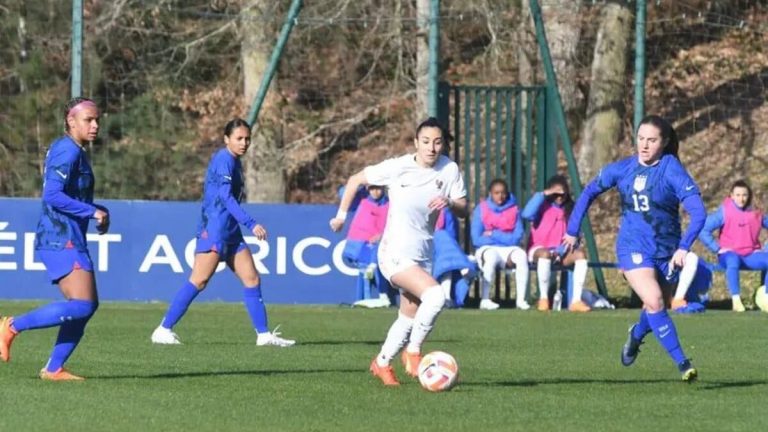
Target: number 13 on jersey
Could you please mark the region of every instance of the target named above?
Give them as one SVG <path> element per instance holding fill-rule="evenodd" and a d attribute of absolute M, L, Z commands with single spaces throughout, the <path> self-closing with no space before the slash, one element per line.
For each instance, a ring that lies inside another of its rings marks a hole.
<path fill-rule="evenodd" d="M 637 212 L 646 212 L 650 210 L 649 199 L 647 195 L 633 193 L 632 196 L 634 204 L 634 210 Z"/>

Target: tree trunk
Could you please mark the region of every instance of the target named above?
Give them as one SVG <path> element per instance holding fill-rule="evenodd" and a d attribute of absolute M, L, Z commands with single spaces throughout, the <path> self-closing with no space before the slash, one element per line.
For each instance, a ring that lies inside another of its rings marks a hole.
<path fill-rule="evenodd" d="M 543 19 L 553 64 L 556 73 L 561 100 L 569 122 L 568 127 L 573 135 L 577 134 L 580 126 L 581 112 L 584 100 L 583 96 L 577 85 L 577 66 L 576 62 L 577 46 L 581 36 L 582 20 L 580 16 L 581 8 L 581 1 L 567 1 L 554 4 L 550 2 L 543 2 L 542 7 Z"/>
<path fill-rule="evenodd" d="M 518 67 L 518 85 L 534 85 L 539 83 L 536 72 L 538 64 L 538 48 L 535 36 L 535 30 L 530 8 L 529 0 L 519 0 L 521 3 L 521 18 L 516 32 Z"/>
<path fill-rule="evenodd" d="M 583 179 L 590 179 L 601 166 L 613 160 L 617 143 L 621 135 L 624 113 L 624 98 L 629 45 L 632 33 L 633 13 L 630 3 L 621 0 L 607 3 L 602 7 L 600 25 L 598 31 L 591 71 L 591 85 L 589 96 L 586 121 L 583 130 L 578 164 Z"/>
<path fill-rule="evenodd" d="M 416 68 L 415 72 L 416 78 L 416 86 L 417 100 L 415 116 L 418 122 L 428 117 L 428 98 L 429 76 L 429 46 L 428 42 L 429 30 L 430 4 L 430 0 L 417 0 L 417 13 L 418 31 L 416 39 Z"/>
<path fill-rule="evenodd" d="M 281 110 L 279 97 L 276 93 L 276 79 L 273 79 L 260 113 L 253 128 L 252 146 L 243 158 L 246 198 L 247 202 L 285 202 L 287 191 L 286 177 L 283 168 L 283 160 L 284 156 L 281 129 Z M 276 40 L 272 27 L 266 24 L 274 18 L 268 14 L 272 2 L 268 0 L 245 0 L 241 19 L 241 30 L 242 34 L 241 57 L 243 66 L 245 105 L 250 107 L 269 63 L 269 59 Z"/>
<path fill-rule="evenodd" d="M 26 21 L 27 11 L 25 2 L 19 2 L 19 11 L 17 32 L 19 39 L 19 63 L 25 64 L 28 58 L 27 43 L 27 36 Z M 20 93 L 26 93 L 27 89 L 23 74 L 19 74 L 19 83 Z"/>

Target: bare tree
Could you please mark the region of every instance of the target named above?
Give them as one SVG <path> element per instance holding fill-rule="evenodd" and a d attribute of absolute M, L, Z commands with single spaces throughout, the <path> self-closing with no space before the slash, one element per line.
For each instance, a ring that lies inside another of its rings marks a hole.
<path fill-rule="evenodd" d="M 600 21 L 591 70 L 591 85 L 589 96 L 586 121 L 582 133 L 580 154 L 578 163 L 581 175 L 586 179 L 591 178 L 599 167 L 613 159 L 616 145 L 621 135 L 624 112 L 624 97 L 629 46 L 633 19 L 633 12 L 628 3 L 622 0 L 605 3 L 602 7 Z"/>
<path fill-rule="evenodd" d="M 558 80 L 558 85 L 563 105 L 570 122 L 569 126 L 572 131 L 579 130 L 577 124 L 584 98 L 577 85 L 577 65 L 576 61 L 577 47 L 580 39 L 582 26 L 581 7 L 581 1 L 567 1 L 558 3 L 546 2 L 542 5 L 542 10 L 547 37 L 553 64 Z"/>
<path fill-rule="evenodd" d="M 26 19 L 27 13 L 26 4 L 23 2 L 19 2 L 20 11 L 19 11 L 17 32 L 19 39 L 19 59 L 20 63 L 24 63 L 28 60 L 27 41 L 27 36 Z M 20 93 L 26 93 L 26 84 L 22 76 L 20 76 L 19 81 Z"/>
<path fill-rule="evenodd" d="M 416 118 L 420 119 L 428 117 L 428 94 L 429 78 L 428 74 L 429 64 L 429 46 L 428 42 L 430 9 L 430 0 L 416 0 L 417 8 L 417 18 L 418 32 L 416 36 L 416 70 L 415 68 L 417 100 L 416 109 Z"/>
<path fill-rule="evenodd" d="M 538 50 L 530 7 L 529 0 L 519 0 L 521 8 L 521 17 L 517 30 L 516 38 L 518 67 L 518 83 L 522 85 L 532 85 L 536 83 L 538 78 L 536 72 L 538 61 Z"/>
<path fill-rule="evenodd" d="M 275 78 L 272 82 L 252 136 L 252 147 L 244 157 L 244 167 L 246 198 L 248 202 L 284 202 L 286 198 L 287 185 L 283 164 L 284 155 L 281 128 L 281 100 L 274 90 L 277 85 Z M 275 43 L 275 36 L 267 23 L 275 3 L 270 0 L 245 0 L 240 23 L 242 36 L 241 53 L 244 81 L 244 95 L 247 107 L 252 103 L 268 65 L 272 49 Z"/>

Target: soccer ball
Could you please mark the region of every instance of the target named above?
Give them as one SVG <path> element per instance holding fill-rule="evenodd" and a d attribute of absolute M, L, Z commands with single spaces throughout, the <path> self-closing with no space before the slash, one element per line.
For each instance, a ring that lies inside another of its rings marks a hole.
<path fill-rule="evenodd" d="M 456 384 L 458 376 L 458 366 L 454 358 L 450 354 L 439 351 L 435 351 L 427 354 L 422 358 L 418 368 L 418 375 L 419 381 L 423 388 L 432 392 L 439 392 L 449 390 Z"/>

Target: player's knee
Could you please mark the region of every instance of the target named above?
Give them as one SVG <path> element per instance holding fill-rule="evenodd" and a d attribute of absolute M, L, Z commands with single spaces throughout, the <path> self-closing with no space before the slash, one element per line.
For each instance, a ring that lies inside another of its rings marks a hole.
<path fill-rule="evenodd" d="M 260 285 L 260 278 L 257 273 L 255 275 L 244 277 L 242 281 L 245 286 L 248 287 L 252 287 Z"/>
<path fill-rule="evenodd" d="M 645 307 L 646 310 L 650 313 L 655 313 L 664 310 L 665 306 L 664 307 L 664 302 L 662 298 L 658 298 L 646 302 L 644 303 Z"/>
<path fill-rule="evenodd" d="M 527 256 L 525 252 L 521 249 L 513 250 L 508 257 L 507 263 L 509 268 L 511 263 L 516 266 L 521 267 L 527 265 Z"/>
<path fill-rule="evenodd" d="M 190 278 L 189 282 L 199 291 L 201 291 L 205 289 L 210 279 L 211 278 Z"/>
<path fill-rule="evenodd" d="M 424 291 L 420 297 L 421 301 L 421 307 L 427 307 L 439 311 L 444 307 L 446 299 L 441 287 L 438 285 L 434 285 L 436 286 L 431 287 Z"/>

